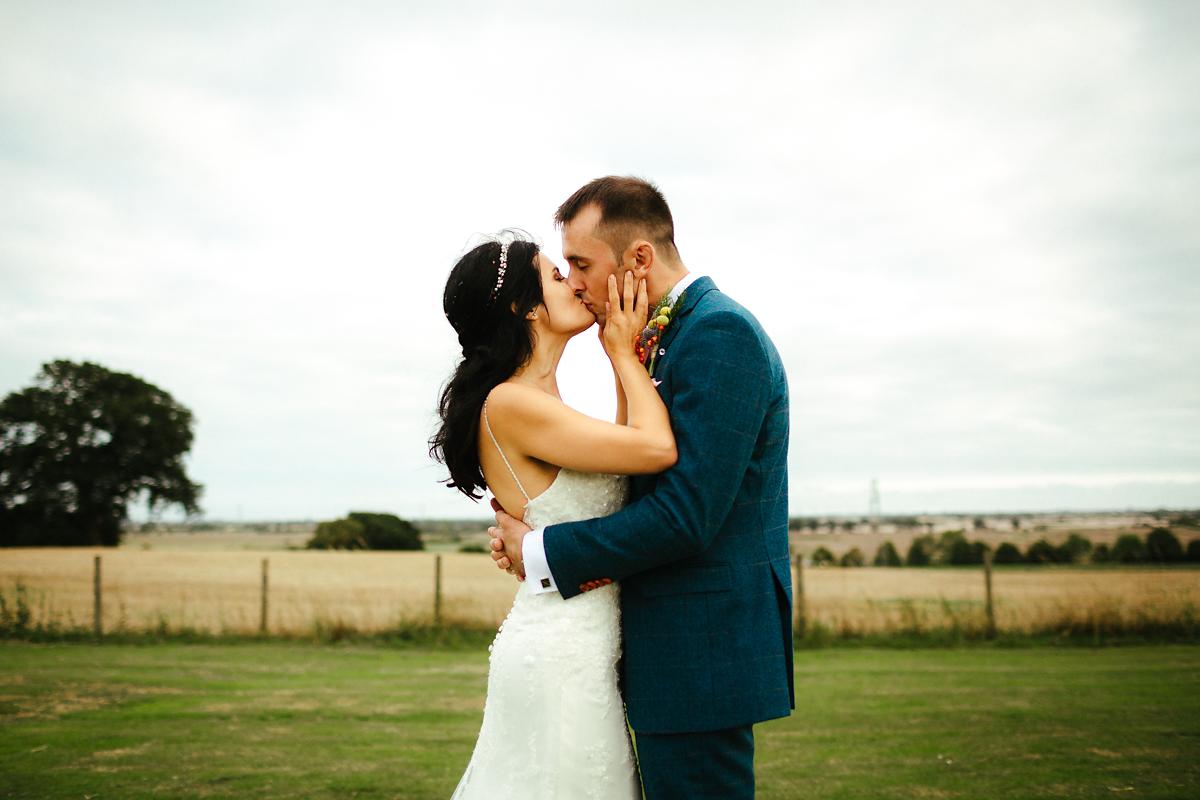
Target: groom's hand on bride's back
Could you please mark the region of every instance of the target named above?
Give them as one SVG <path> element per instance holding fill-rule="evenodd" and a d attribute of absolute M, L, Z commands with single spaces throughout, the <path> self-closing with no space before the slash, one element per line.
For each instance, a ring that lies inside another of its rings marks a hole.
<path fill-rule="evenodd" d="M 521 555 L 521 543 L 524 536 L 532 529 L 506 512 L 496 499 L 492 498 L 490 502 L 496 516 L 497 525 L 489 528 L 491 552 L 491 556 L 497 567 L 517 576 L 518 580 L 525 581 L 524 565 Z M 601 578 L 580 585 L 580 592 L 586 592 L 612 583 L 612 578 Z"/>
<path fill-rule="evenodd" d="M 496 526 L 488 529 L 491 536 L 491 556 L 497 567 L 515 575 L 521 581 L 526 579 L 521 554 L 521 542 L 525 534 L 532 529 L 506 512 L 496 499 L 492 497 L 491 505 L 496 514 Z"/>

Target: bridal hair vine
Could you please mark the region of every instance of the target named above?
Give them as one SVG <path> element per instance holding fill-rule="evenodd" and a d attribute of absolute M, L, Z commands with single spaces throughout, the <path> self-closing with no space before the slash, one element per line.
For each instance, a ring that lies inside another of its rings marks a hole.
<path fill-rule="evenodd" d="M 503 284 L 507 267 L 507 261 L 509 242 L 505 242 L 501 244 L 499 262 L 497 281 L 490 295 L 489 304 L 494 303 Z"/>

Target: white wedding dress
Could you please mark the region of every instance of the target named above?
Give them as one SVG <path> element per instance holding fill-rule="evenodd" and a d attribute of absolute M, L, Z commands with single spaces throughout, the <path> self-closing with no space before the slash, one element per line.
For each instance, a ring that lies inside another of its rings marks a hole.
<path fill-rule="evenodd" d="M 608 800 L 641 799 L 641 790 L 617 680 L 617 662 L 620 656 L 619 586 L 613 583 L 566 600 L 557 592 L 534 594 L 530 583 L 520 583 L 514 602 L 491 647 L 487 694 L 482 725 L 472 756 L 451 800 Z M 524 521 L 533 528 L 611 514 L 625 504 L 629 490 L 627 477 L 562 470 L 547 489 L 527 503 Z"/>

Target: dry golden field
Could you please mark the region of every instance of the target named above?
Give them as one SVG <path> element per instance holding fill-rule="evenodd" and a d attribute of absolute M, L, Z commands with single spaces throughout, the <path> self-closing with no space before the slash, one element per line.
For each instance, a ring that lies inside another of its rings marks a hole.
<path fill-rule="evenodd" d="M 0 591 L 11 600 L 16 584 L 25 586 L 34 623 L 90 627 L 93 607 L 93 557 L 101 554 L 104 629 L 192 628 L 212 632 L 254 632 L 259 626 L 262 559 L 269 560 L 269 631 L 304 636 L 318 623 L 372 633 L 432 618 L 434 599 L 434 553 L 400 552 L 87 549 L 83 548 L 34 548 L 0 550 Z M 1200 601 L 1200 569 L 1017 567 L 996 569 L 994 579 L 997 625 L 1001 631 L 1051 630 L 1060 625 L 1086 627 L 1097 620 L 1137 629 L 1137 621 L 1170 623 L 1195 618 Z M 979 628 L 983 620 L 984 578 L 979 568 L 805 568 L 803 572 L 808 618 L 842 634 L 953 627 Z M 496 625 L 506 614 L 517 586 L 511 577 L 495 569 L 485 554 L 443 553 L 441 557 L 444 619 Z"/>
<path fill-rule="evenodd" d="M 172 628 L 187 627 L 213 632 L 251 632 L 259 627 L 262 561 L 268 559 L 269 627 L 271 632 L 300 634 L 312 630 L 314 623 L 341 624 L 367 633 L 433 617 L 434 554 L 406 552 L 289 551 L 144 551 L 121 549 L 57 548 L 19 548 L 0 552 L 0 587 L 9 592 L 17 581 L 26 586 L 35 621 L 57 619 L 66 624 L 90 624 L 92 617 L 94 556 L 100 554 L 104 628 L 154 629 L 163 621 Z M 511 577 L 495 569 L 486 554 L 442 554 L 443 614 L 449 619 L 501 621 L 511 603 L 516 586 Z"/>

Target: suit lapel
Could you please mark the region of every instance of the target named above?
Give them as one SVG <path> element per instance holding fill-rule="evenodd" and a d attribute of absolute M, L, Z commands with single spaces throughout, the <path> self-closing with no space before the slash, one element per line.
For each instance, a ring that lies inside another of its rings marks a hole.
<path fill-rule="evenodd" d="M 695 308 L 701 297 L 711 291 L 717 291 L 715 283 L 709 277 L 700 277 L 685 289 L 682 303 L 674 310 L 672 322 L 666 329 L 658 346 L 663 354 L 660 358 L 665 358 L 665 354 L 675 337 L 690 324 L 688 317 Z M 633 476 L 632 485 L 632 494 L 634 498 L 639 498 L 653 491 L 659 476 L 655 474 Z M 668 405 L 670 405 L 669 387 L 664 387 L 659 389 Z M 663 376 L 662 363 L 655 369 L 655 376 Z"/>
<path fill-rule="evenodd" d="M 711 278 L 705 276 L 697 279 L 685 289 L 681 307 L 674 310 L 672 323 L 667 327 L 659 344 L 660 349 L 667 349 L 675 337 L 683 329 L 687 327 L 685 319 L 695 308 L 701 297 L 711 291 L 716 291 L 717 287 Z"/>

